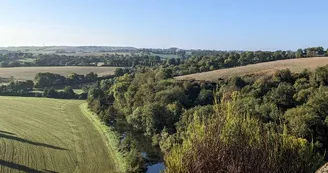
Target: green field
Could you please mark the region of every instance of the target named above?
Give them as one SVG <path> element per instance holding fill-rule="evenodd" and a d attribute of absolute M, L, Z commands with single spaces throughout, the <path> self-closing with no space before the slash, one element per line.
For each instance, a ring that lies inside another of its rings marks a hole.
<path fill-rule="evenodd" d="M 85 101 L 36 98 L 10 97 L 0 97 L 0 157 L 0 172 L 10 173 L 15 172 L 21 172 L 52 173 L 56 172 L 65 173 L 80 172 L 91 173 L 104 173 L 117 172 L 119 164 L 113 153 L 112 149 L 108 147 L 106 136 L 91 122 L 85 106 Z"/>
<path fill-rule="evenodd" d="M 106 67 L 86 66 L 52 66 L 48 67 L 20 67 L 4 68 L 0 68 L 0 77 L 3 78 L 10 78 L 12 75 L 15 79 L 20 80 L 33 80 L 36 74 L 42 72 L 47 72 L 59 74 L 65 76 L 67 76 L 72 73 L 82 74 L 86 74 L 92 72 L 97 73 L 99 77 L 100 76 L 114 74 L 116 67 Z"/>

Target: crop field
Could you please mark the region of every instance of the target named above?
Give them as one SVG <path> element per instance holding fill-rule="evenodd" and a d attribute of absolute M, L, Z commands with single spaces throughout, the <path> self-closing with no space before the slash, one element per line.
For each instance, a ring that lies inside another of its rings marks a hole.
<path fill-rule="evenodd" d="M 0 172 L 9 173 L 24 172 L 47 173 L 53 173 L 94 172 L 105 173 L 116 172 L 118 165 L 118 161 L 113 156 L 111 148 L 106 144 L 106 138 L 89 119 L 86 112 L 80 105 L 85 104 L 85 101 L 38 98 L 10 97 L 0 97 L 0 159 Z"/>
<path fill-rule="evenodd" d="M 253 74 L 260 76 L 265 75 L 273 74 L 277 70 L 289 68 L 293 72 L 300 72 L 304 69 L 313 70 L 318 67 L 323 66 L 328 64 L 328 57 L 316 57 L 314 58 L 308 58 L 294 59 L 274 61 L 248 65 L 244 66 L 218 70 L 193 74 L 181 76 L 176 77 L 177 80 L 197 80 L 214 81 L 220 78 L 224 79 L 235 76 L 241 76 Z"/>
<path fill-rule="evenodd" d="M 0 68 L 0 78 L 9 78 L 12 76 L 17 80 L 33 80 L 36 74 L 42 72 L 47 72 L 59 74 L 65 76 L 66 76 L 72 73 L 82 74 L 86 74 L 90 72 L 94 72 L 98 74 L 98 76 L 102 76 L 112 74 L 114 74 L 116 67 L 106 67 L 86 66 L 55 66 L 50 67 L 20 67 L 4 68 Z"/>

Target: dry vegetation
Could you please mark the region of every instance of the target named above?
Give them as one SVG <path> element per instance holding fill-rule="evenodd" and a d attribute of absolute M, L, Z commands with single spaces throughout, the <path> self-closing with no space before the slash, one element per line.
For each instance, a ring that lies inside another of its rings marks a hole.
<path fill-rule="evenodd" d="M 313 70 L 317 67 L 327 65 L 328 63 L 328 57 L 316 57 L 314 58 L 306 58 L 296 59 L 282 60 L 270 62 L 261 63 L 238 67 L 218 70 L 206 72 L 187 75 L 181 76 L 176 77 L 176 79 L 181 80 L 199 80 L 214 81 L 220 78 L 225 79 L 234 76 L 241 76 L 253 74 L 263 75 L 272 74 L 277 70 L 289 68 L 293 72 L 299 72 L 305 69 Z"/>
<path fill-rule="evenodd" d="M 118 170 L 119 164 L 106 144 L 105 136 L 99 132 L 99 131 L 88 118 L 85 110 L 81 110 L 81 105 L 85 101 L 36 98 L 10 97 L 0 97 L 0 147 L 0 172 L 37 172 L 35 173 L 47 172 L 114 172 Z"/>
<path fill-rule="evenodd" d="M 86 74 L 90 72 L 94 72 L 101 76 L 105 75 L 114 74 L 114 69 L 115 71 L 116 67 L 105 67 L 85 66 L 59 66 L 55 67 L 51 66 L 52 67 L 22 67 L 4 68 L 0 68 L 0 78 L 10 78 L 12 75 L 15 79 L 20 80 L 33 80 L 36 74 L 42 72 L 47 72 L 54 73 L 66 76 L 72 73 L 82 74 Z"/>

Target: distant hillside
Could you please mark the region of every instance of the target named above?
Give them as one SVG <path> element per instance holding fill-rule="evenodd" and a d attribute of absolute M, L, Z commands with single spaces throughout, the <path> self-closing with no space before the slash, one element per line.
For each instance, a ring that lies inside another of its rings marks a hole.
<path fill-rule="evenodd" d="M 108 53 L 112 52 L 117 53 L 123 53 L 136 52 L 138 48 L 130 47 L 124 47 L 104 46 L 39 46 L 41 47 L 35 46 L 23 46 L 19 47 L 0 47 L 0 51 L 9 51 L 16 52 L 18 51 L 26 53 L 41 54 L 88 54 L 93 53 L 91 54 L 98 53 Z"/>
<path fill-rule="evenodd" d="M 176 77 L 175 79 L 180 80 L 197 80 L 214 81 L 220 78 L 225 79 L 234 76 L 242 76 L 252 74 L 264 75 L 273 73 L 277 70 L 289 68 L 293 72 L 300 72 L 304 69 L 312 70 L 319 66 L 323 66 L 328 64 L 328 57 L 315 57 L 313 58 L 307 58 L 293 59 L 283 60 L 253 64 L 250 65 L 218 70 L 193 74 L 181 76 Z"/>

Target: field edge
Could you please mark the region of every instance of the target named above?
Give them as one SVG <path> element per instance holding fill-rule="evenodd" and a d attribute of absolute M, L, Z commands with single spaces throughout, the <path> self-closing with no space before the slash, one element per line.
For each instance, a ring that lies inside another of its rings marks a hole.
<path fill-rule="evenodd" d="M 220 79 L 228 79 L 236 76 L 240 77 L 248 75 L 254 75 L 259 77 L 262 76 L 270 75 L 274 74 L 277 70 L 290 69 L 294 73 L 299 73 L 303 70 L 306 69 L 311 71 L 323 66 L 328 65 L 328 57 L 311 57 L 309 58 L 302 58 L 288 59 L 272 61 L 256 63 L 254 64 L 250 64 L 243 66 L 238 66 L 229 68 L 225 68 L 209 71 L 195 73 L 183 75 L 175 76 L 174 79 L 182 81 L 187 81 L 191 80 L 200 81 L 207 81 L 211 82 L 216 81 Z"/>
<path fill-rule="evenodd" d="M 89 110 L 88 105 L 87 103 L 83 103 L 79 105 L 79 106 L 82 113 L 93 125 L 101 135 L 101 136 L 107 147 L 109 155 L 115 160 L 115 164 L 116 168 L 115 172 L 119 172 L 121 173 L 125 172 L 125 165 L 124 165 L 122 153 L 120 153 L 118 149 L 119 139 L 117 136 L 117 134 L 113 131 L 100 120 L 97 115 Z"/>

